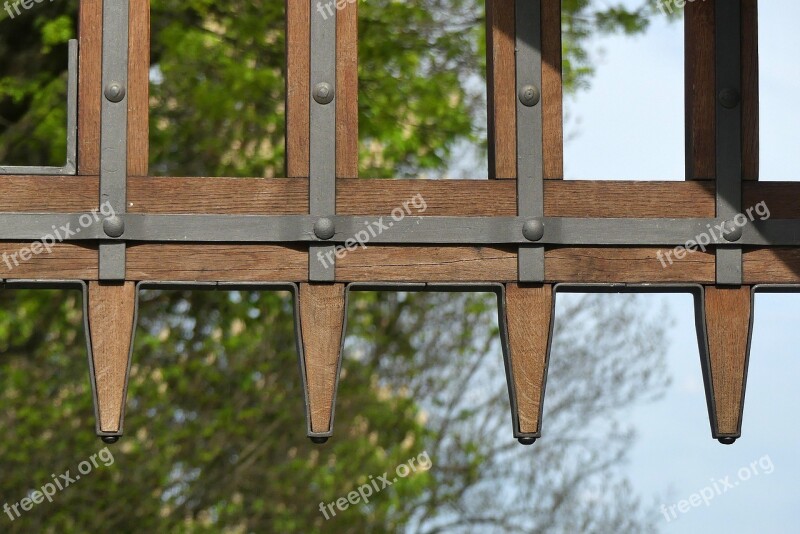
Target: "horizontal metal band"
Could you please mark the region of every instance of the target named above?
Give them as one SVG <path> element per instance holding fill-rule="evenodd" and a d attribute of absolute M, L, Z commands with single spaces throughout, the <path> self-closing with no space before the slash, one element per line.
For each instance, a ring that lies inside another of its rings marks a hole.
<path fill-rule="evenodd" d="M 397 221 L 390 216 L 331 216 L 335 230 L 331 239 L 320 239 L 315 235 L 314 225 L 321 218 L 308 215 L 262 216 L 126 214 L 120 218 L 124 220 L 124 233 L 117 239 L 107 236 L 103 229 L 104 218 L 98 214 L 33 214 L 1 213 L 0 218 L 0 240 L 11 241 L 48 240 L 53 241 L 93 241 L 256 243 L 277 243 L 298 242 L 339 244 L 347 241 L 391 245 L 447 245 L 534 245 L 615 246 L 679 246 L 691 241 L 705 245 L 754 246 L 800 246 L 800 220 L 772 220 L 749 222 L 741 228 L 742 236 L 739 240 L 729 241 L 723 237 L 723 221 L 719 219 L 691 218 L 678 219 L 604 218 L 442 217 L 408 216 Z M 536 241 L 527 240 L 523 234 L 524 223 L 532 220 L 541 221 L 544 228 L 543 238 Z"/>

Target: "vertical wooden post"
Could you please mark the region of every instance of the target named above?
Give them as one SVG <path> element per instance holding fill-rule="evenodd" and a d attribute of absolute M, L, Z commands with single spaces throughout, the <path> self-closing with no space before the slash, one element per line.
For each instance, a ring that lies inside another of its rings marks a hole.
<path fill-rule="evenodd" d="M 79 4 L 79 51 L 78 132 L 78 175 L 98 175 L 100 167 L 100 120 L 102 81 L 101 69 L 102 55 L 102 0 L 82 0 Z"/>

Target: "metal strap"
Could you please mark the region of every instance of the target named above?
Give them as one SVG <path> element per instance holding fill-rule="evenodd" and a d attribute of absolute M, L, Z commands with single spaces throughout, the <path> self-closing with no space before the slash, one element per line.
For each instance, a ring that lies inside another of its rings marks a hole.
<path fill-rule="evenodd" d="M 516 76 L 518 97 L 517 101 L 518 215 L 522 217 L 539 218 L 544 216 L 543 185 L 543 118 L 541 100 L 542 77 L 541 30 L 541 0 L 516 0 Z M 544 248 L 540 246 L 527 246 L 519 248 L 519 278 L 521 282 L 544 282 Z"/>
<path fill-rule="evenodd" d="M 741 0 L 731 0 L 726 2 L 717 2 L 715 10 L 716 24 L 716 101 L 716 201 L 717 217 L 730 222 L 742 210 L 742 108 L 741 104 L 742 86 L 741 42 Z M 716 282 L 721 285 L 742 285 L 742 247 L 719 247 L 716 253 Z"/>
<path fill-rule="evenodd" d="M 309 202 L 311 215 L 322 219 L 316 229 L 319 236 L 327 236 L 332 228 L 330 218 L 335 214 L 336 208 L 336 107 L 335 103 L 336 75 L 336 14 L 329 16 L 315 9 L 318 0 L 311 0 L 310 55 L 311 53 L 310 96 L 310 193 Z M 335 262 L 329 263 L 323 258 L 332 256 L 333 247 L 328 245 L 314 245 L 309 248 L 309 280 L 322 282 L 335 280 Z"/>

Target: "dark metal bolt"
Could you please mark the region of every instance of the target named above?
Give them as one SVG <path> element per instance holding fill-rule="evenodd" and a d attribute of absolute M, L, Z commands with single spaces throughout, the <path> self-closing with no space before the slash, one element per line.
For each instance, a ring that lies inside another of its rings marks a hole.
<path fill-rule="evenodd" d="M 325 82 L 321 82 L 316 85 L 313 92 L 313 97 L 319 104 L 326 105 L 332 102 L 334 97 L 334 90 L 330 83 Z"/>
<path fill-rule="evenodd" d="M 537 219 L 533 219 L 525 222 L 523 226 L 522 232 L 524 237 L 528 240 L 533 242 L 538 241 L 542 239 L 544 235 L 544 225 L 542 221 Z"/>
<path fill-rule="evenodd" d="M 335 224 L 331 219 L 327 218 L 321 218 L 316 221 L 314 228 L 314 233 L 317 238 L 324 240 L 328 240 L 332 238 L 335 234 Z"/>
<path fill-rule="evenodd" d="M 524 437 L 522 438 L 518 438 L 519 443 L 523 445 L 528 446 L 532 445 L 536 442 L 536 438 Z"/>
<path fill-rule="evenodd" d="M 719 438 L 718 440 L 721 444 L 726 445 L 731 445 L 735 443 L 736 439 L 737 438 L 729 437 L 725 437 L 723 438 Z"/>
<path fill-rule="evenodd" d="M 118 442 L 119 440 L 119 436 L 102 436 L 101 438 L 102 442 L 106 443 L 107 444 L 114 444 Z"/>
<path fill-rule="evenodd" d="M 731 242 L 735 242 L 741 239 L 743 232 L 741 227 L 737 225 L 732 221 L 725 221 L 724 228 L 725 232 L 723 236 L 725 240 Z"/>
<path fill-rule="evenodd" d="M 121 236 L 124 232 L 125 226 L 123 220 L 117 216 L 113 216 L 108 218 L 103 221 L 103 229 L 106 235 L 113 238 L 117 238 Z"/>
<path fill-rule="evenodd" d="M 311 442 L 319 445 L 324 444 L 330 439 L 327 437 L 321 437 L 313 436 L 315 437 L 310 437 Z"/>
<path fill-rule="evenodd" d="M 719 96 L 719 100 L 722 106 L 726 108 L 730 109 L 734 108 L 738 106 L 740 102 L 740 96 L 738 92 L 734 89 L 730 88 L 725 88 L 720 91 Z"/>
<path fill-rule="evenodd" d="M 541 93 L 538 87 L 531 85 L 526 85 L 520 89 L 519 94 L 519 98 L 522 104 L 528 107 L 532 107 L 536 105 L 540 102 L 541 97 Z"/>
<path fill-rule="evenodd" d="M 111 102 L 116 103 L 121 102 L 125 98 L 126 92 L 125 88 L 121 83 L 113 82 L 107 86 L 104 93 L 107 100 Z"/>

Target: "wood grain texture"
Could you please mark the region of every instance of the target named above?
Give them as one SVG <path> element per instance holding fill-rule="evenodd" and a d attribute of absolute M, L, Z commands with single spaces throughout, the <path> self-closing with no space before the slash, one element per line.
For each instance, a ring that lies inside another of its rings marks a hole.
<path fill-rule="evenodd" d="M 743 176 L 745 180 L 758 180 L 759 176 L 759 67 L 758 40 L 758 0 L 742 0 L 742 51 L 743 81 L 742 92 L 743 134 Z"/>
<path fill-rule="evenodd" d="M 715 9 L 714 0 L 686 2 L 685 11 L 685 48 L 686 172 L 686 179 L 710 179 L 716 177 L 715 134 L 716 100 L 715 77 Z"/>
<path fill-rule="evenodd" d="M 135 284 L 131 282 L 112 285 L 90 282 L 88 289 L 89 337 L 91 345 L 97 401 L 97 411 L 99 418 L 99 427 L 101 432 L 115 433 L 121 431 L 125 402 L 130 354 L 134 328 L 135 296 Z"/>
<path fill-rule="evenodd" d="M 505 319 L 507 327 L 509 345 L 508 350 L 516 399 L 517 417 L 520 432 L 528 434 L 539 434 L 541 429 L 541 409 L 543 404 L 548 362 L 552 314 L 553 290 L 551 285 L 522 287 L 517 284 L 507 284 L 506 289 Z"/>
<path fill-rule="evenodd" d="M 308 177 L 310 170 L 309 136 L 310 132 L 310 3 L 302 1 L 286 1 L 287 20 L 286 25 L 287 76 L 286 97 L 287 106 L 286 121 L 286 146 L 287 176 L 292 177 Z"/>
<path fill-rule="evenodd" d="M 337 9 L 336 54 L 336 155 L 336 177 L 356 178 L 358 176 L 359 158 L 358 54 L 358 2 L 346 4 L 345 9 Z"/>
<path fill-rule="evenodd" d="M 98 251 L 96 246 L 63 243 L 52 246 L 51 253 L 43 252 L 37 255 L 33 255 L 26 261 L 19 256 L 20 250 L 31 247 L 31 243 L 11 242 L 0 242 L 0 279 L 33 280 L 96 280 L 98 276 Z"/>
<path fill-rule="evenodd" d="M 326 433 L 332 431 L 333 410 L 341 358 L 341 347 L 345 315 L 345 284 L 301 284 L 298 299 L 305 364 L 305 374 L 311 430 L 315 433 Z"/>
<path fill-rule="evenodd" d="M 543 63 L 542 82 L 543 130 L 543 162 L 545 179 L 563 179 L 563 98 L 562 75 L 562 45 L 561 0 L 542 0 L 542 57 Z"/>
<path fill-rule="evenodd" d="M 102 0 L 80 0 L 79 5 L 79 66 L 78 117 L 78 175 L 95 175 L 99 173 L 100 163 L 100 128 L 102 69 Z"/>
<path fill-rule="evenodd" d="M 489 177 L 493 179 L 517 179 L 516 117 L 516 75 L 515 54 L 516 40 L 514 0 L 486 0 L 487 26 L 487 96 Z"/>
<path fill-rule="evenodd" d="M 751 309 L 751 288 L 747 286 L 734 289 L 707 287 L 705 294 L 705 314 L 708 337 L 710 375 L 715 404 L 716 436 L 729 436 L 736 437 L 740 434 L 742 406 L 743 406 L 747 367 L 747 356 Z"/>
<path fill-rule="evenodd" d="M 746 284 L 752 285 L 773 283 L 774 284 L 800 284 L 800 248 L 760 248 L 745 252 L 743 260 L 743 277 Z"/>
<path fill-rule="evenodd" d="M 127 95 L 128 105 L 128 175 L 133 176 L 147 176 L 149 168 L 149 83 L 150 61 L 150 0 L 131 0 L 129 6 L 129 48 L 128 91 Z"/>

